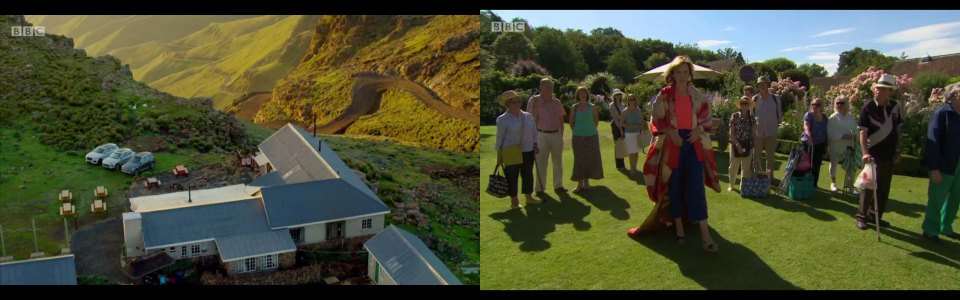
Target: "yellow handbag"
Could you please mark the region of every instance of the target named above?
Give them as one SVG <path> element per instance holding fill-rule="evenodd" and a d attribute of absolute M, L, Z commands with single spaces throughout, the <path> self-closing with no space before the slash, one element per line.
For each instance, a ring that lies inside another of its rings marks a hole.
<path fill-rule="evenodd" d="M 522 143 L 526 118 L 521 114 L 520 144 L 504 147 L 502 143 L 501 146 L 500 153 L 502 161 L 504 167 L 522 164 L 523 163 L 522 150 Z M 504 138 L 505 141 L 505 135 Z"/>

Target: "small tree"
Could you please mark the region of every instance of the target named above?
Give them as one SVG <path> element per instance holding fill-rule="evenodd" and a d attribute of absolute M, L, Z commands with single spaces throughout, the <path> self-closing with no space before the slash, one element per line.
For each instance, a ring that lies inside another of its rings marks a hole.
<path fill-rule="evenodd" d="M 615 52 L 606 60 L 607 67 L 607 71 L 617 77 L 623 82 L 632 82 L 637 73 L 637 66 L 629 50 L 625 48 L 621 48 Z"/>

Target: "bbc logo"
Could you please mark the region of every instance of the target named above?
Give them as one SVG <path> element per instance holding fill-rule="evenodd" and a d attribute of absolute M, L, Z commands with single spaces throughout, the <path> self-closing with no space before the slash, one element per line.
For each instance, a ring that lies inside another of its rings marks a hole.
<path fill-rule="evenodd" d="M 45 36 L 45 27 L 41 26 L 11 26 L 11 36 L 21 36 L 25 37 L 34 36 Z"/>
<path fill-rule="evenodd" d="M 522 32 L 525 30 L 526 26 L 525 22 L 491 22 L 492 28 L 492 32 Z"/>

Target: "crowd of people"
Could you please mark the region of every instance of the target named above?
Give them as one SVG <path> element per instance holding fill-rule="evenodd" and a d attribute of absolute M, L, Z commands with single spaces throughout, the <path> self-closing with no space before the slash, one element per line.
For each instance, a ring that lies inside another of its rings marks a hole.
<path fill-rule="evenodd" d="M 712 252 L 720 250 L 709 232 L 706 187 L 720 193 L 719 180 L 710 135 L 713 130 L 710 102 L 691 82 L 695 69 L 689 58 L 680 55 L 670 63 L 663 75 L 666 85 L 656 96 L 647 113 L 635 95 L 613 90 L 610 102 L 600 107 L 591 103 L 588 89 L 579 86 L 574 94 L 576 102 L 569 110 L 553 95 L 554 84 L 548 77 L 540 81 L 540 94 L 530 97 L 525 110 L 521 109 L 520 94 L 506 90 L 499 99 L 506 111 L 497 118 L 498 165 L 502 162 L 500 151 L 504 146 L 519 146 L 522 150 L 522 160 L 505 167 L 512 209 L 520 209 L 517 186 L 520 181 L 527 206 L 542 202 L 531 195 L 545 196 L 548 167 L 552 168 L 552 185 L 556 193 L 565 193 L 562 177 L 565 122 L 572 132 L 573 169 L 570 179 L 578 183 L 574 193 L 590 189 L 590 180 L 604 179 L 598 130 L 600 109 L 606 109 L 611 115 L 611 134 L 619 149 L 614 161 L 616 169 L 627 172 L 624 157 L 630 157 L 630 175 L 636 174 L 640 150 L 648 149 L 642 169 L 648 196 L 655 204 L 654 209 L 641 225 L 627 231 L 630 236 L 674 226 L 678 244 L 686 241 L 684 225 L 698 224 L 704 250 Z M 900 135 L 904 109 L 892 97 L 897 88 L 895 75 L 885 74 L 873 86 L 873 99 L 865 99 L 858 119 L 849 112 L 850 99 L 842 96 L 833 99 L 834 112 L 829 116 L 824 113 L 825 99 L 813 98 L 803 118 L 802 147 L 812 158 L 813 185 L 817 185 L 824 154 L 829 156 L 830 191 L 839 193 L 836 176 L 842 160 L 857 158 L 876 165 L 876 189 L 847 190 L 853 194 L 863 193 L 855 218 L 857 227 L 864 231 L 869 223 L 877 222 L 879 226 L 890 226 L 884 218 L 892 182 L 894 165 L 900 161 L 903 139 Z M 922 224 L 923 237 L 938 242 L 940 235 L 960 238 L 952 228 L 960 202 L 960 169 L 960 85 L 955 84 L 946 88 L 946 104 L 936 110 L 929 124 L 923 163 L 930 172 L 928 208 Z M 733 192 L 737 177 L 749 178 L 752 170 L 764 172 L 771 178 L 776 165 L 777 134 L 783 119 L 783 109 L 779 96 L 770 92 L 770 78 L 760 76 L 755 86 L 745 85 L 732 115 L 723 117 L 728 123 L 731 146 L 727 191 Z M 845 182 L 848 188 L 857 173 L 847 170 Z M 654 136 L 649 145 L 642 141 L 644 133 Z M 876 192 L 876 208 L 872 200 Z"/>

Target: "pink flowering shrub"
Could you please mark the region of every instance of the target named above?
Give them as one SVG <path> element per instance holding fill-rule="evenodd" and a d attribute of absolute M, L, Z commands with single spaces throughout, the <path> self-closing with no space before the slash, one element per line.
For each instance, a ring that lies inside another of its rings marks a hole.
<path fill-rule="evenodd" d="M 830 104 L 838 96 L 843 95 L 847 97 L 851 111 L 854 115 L 858 115 L 865 102 L 871 100 L 873 97 L 872 85 L 876 83 L 885 72 L 884 70 L 871 66 L 868 70 L 854 77 L 847 83 L 832 87 L 826 94 L 826 99 Z M 912 91 L 912 85 L 914 78 L 906 74 L 897 76 L 897 84 L 898 88 L 892 98 L 897 101 L 902 101 L 907 100 L 903 93 Z"/>

